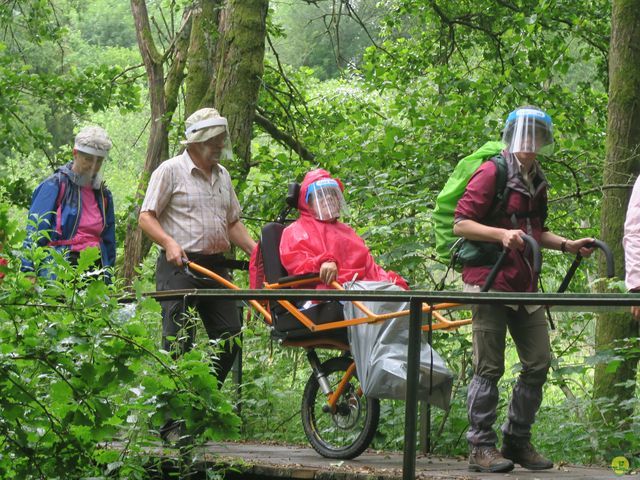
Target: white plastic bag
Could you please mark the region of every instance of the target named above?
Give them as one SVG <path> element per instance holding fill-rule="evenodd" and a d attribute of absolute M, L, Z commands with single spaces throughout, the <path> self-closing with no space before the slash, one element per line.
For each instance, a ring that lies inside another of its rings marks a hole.
<path fill-rule="evenodd" d="M 376 323 L 355 325 L 348 328 L 349 342 L 362 388 L 365 394 L 374 398 L 398 399 L 405 400 L 407 385 L 407 365 L 409 316 L 405 316 Z M 453 376 L 438 353 L 427 342 L 424 332 L 421 339 L 418 398 L 431 404 L 445 409 L 449 408 L 453 380 Z M 378 302 L 368 301 L 362 303 L 375 314 L 389 313 L 409 309 L 408 302 Z M 345 288 L 352 290 L 401 290 L 398 286 L 385 282 L 375 282 L 359 281 L 345 284 Z M 345 302 L 344 314 L 346 319 L 364 317 L 363 313 L 350 302 Z"/>

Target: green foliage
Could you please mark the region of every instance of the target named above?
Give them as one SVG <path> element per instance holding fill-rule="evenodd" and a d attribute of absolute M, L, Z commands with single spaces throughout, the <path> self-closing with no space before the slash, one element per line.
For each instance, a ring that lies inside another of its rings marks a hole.
<path fill-rule="evenodd" d="M 90 61 L 80 64 L 70 60 L 68 40 L 74 36 L 64 22 L 73 20 L 75 10 L 67 1 L 45 2 L 31 0 L 17 3 L 15 9 L 9 4 L 0 5 L 0 21 L 6 34 L 0 42 L 0 173 L 0 181 L 15 203 L 24 204 L 23 189 L 28 177 L 6 175 L 8 161 L 36 150 L 43 153 L 50 164 L 56 163 L 53 159 L 61 145 L 68 145 L 73 137 L 73 128 L 79 118 L 114 106 L 125 111 L 135 109 L 139 102 L 139 87 L 125 69 L 130 63 L 116 62 L 106 56 L 92 54 Z"/>
<path fill-rule="evenodd" d="M 283 205 L 287 185 L 315 167 L 324 167 L 344 180 L 350 213 L 346 219 L 364 238 L 379 262 L 408 278 L 414 288 L 432 288 L 444 274 L 444 266 L 433 260 L 432 208 L 435 198 L 458 160 L 489 140 L 497 140 L 506 114 L 519 105 L 535 104 L 551 113 L 556 127 L 556 154 L 542 163 L 550 183 L 549 229 L 567 237 L 598 236 L 607 98 L 607 57 L 610 5 L 604 0 L 542 2 L 537 0 L 436 2 L 428 0 L 353 1 L 376 45 L 352 16 L 331 25 L 331 1 L 272 4 L 270 32 L 280 58 L 268 57 L 258 110 L 278 127 L 300 141 L 316 157 L 307 161 L 257 128 L 253 146 L 253 165 L 247 178 L 239 177 L 235 163 L 229 164 L 250 230 L 256 238 L 263 221 L 272 220 Z M 204 439 L 235 434 L 238 422 L 211 383 L 207 350 L 197 349 L 176 363 L 158 350 L 158 313 L 156 304 L 145 300 L 125 316 L 110 295 L 122 292 L 84 277 L 55 256 L 59 281 L 32 286 L 18 270 L 12 249 L 20 244 L 14 224 L 5 248 L 11 261 L 8 277 L 0 288 L 1 419 L 0 476 L 38 475 L 48 477 L 119 475 L 123 478 L 141 477 L 145 446 L 164 419 L 176 409 L 183 410 L 190 428 Z M 115 142 L 110 160 L 103 168 L 118 210 L 118 243 L 122 246 L 146 149 L 148 112 L 134 110 L 144 90 L 125 70 L 140 63 L 127 2 L 113 0 L 29 2 L 0 6 L 0 22 L 9 33 L 0 45 L 0 173 L 10 203 L 25 207 L 33 188 L 53 166 L 68 161 L 73 130 L 88 122 L 103 124 Z M 624 359 L 637 357 L 637 338 L 593 355 L 594 316 L 574 313 L 555 314 L 557 330 L 551 336 L 556 359 L 534 433 L 537 446 L 557 461 L 608 462 L 614 453 L 638 452 L 638 404 L 630 402 L 632 417 L 608 421 L 621 402 L 616 398 L 590 400 L 594 366 L 601 364 L 614 371 Z M 272 343 L 264 326 L 252 323 L 245 333 L 245 380 L 241 396 L 243 438 L 306 444 L 299 417 L 302 389 L 310 373 L 302 350 L 282 349 Z M 451 412 L 434 411 L 435 451 L 441 454 L 465 454 L 466 388 L 470 374 L 470 332 L 466 329 L 435 334 L 436 348 L 448 362 L 456 378 Z M 403 441 L 404 403 L 383 401 L 381 426 L 373 448 L 400 449 Z M 556 290 L 572 259 L 561 254 L 545 254 L 543 284 L 546 291 Z M 187 1 L 148 2 L 163 30 L 173 30 Z M 500 385 L 501 405 L 506 405 L 519 366 L 513 346 L 507 351 L 507 373 Z M 575 291 L 590 291 L 597 275 L 594 260 L 584 261 L 570 288 Z M 138 289 L 153 290 L 153 257 L 143 264 Z M 113 439 L 130 442 L 125 453 L 103 447 Z M 460 279 L 447 278 L 449 288 L 460 288 Z M 600 412 L 601 421 L 590 423 L 591 411 Z M 41 263 L 49 253 L 35 251 Z M 566 384 L 576 398 L 566 398 Z M 177 149 L 178 129 L 171 147 Z"/>
<path fill-rule="evenodd" d="M 31 257 L 35 262 L 51 262 L 47 266 L 56 276 L 55 280 L 38 279 L 34 286 L 18 269 L 20 260 L 8 254 L 10 265 L 0 289 L 0 386 L 3 393 L 0 399 L 0 478 L 81 478 L 117 474 L 119 478 L 145 478 L 146 447 L 157 441 L 157 430 L 169 418 L 181 417 L 185 420 L 188 433 L 196 437 L 196 444 L 207 440 L 234 437 L 240 422 L 230 403 L 218 389 L 211 362 L 213 352 L 206 348 L 196 348 L 174 362 L 168 352 L 158 351 L 157 327 L 160 308 L 154 300 L 137 297 L 135 304 L 121 305 L 116 298 L 123 293 L 118 286 L 107 286 L 101 279 L 86 274 L 100 254 L 94 247 L 82 252 L 77 268 L 71 267 L 61 255 L 36 249 Z M 2 224 L 7 233 L 5 247 L 17 244 L 19 238 L 12 225 Z"/>
<path fill-rule="evenodd" d="M 283 440 L 291 443 L 302 444 L 306 442 L 300 418 L 300 407 L 304 386 L 311 373 L 303 350 L 280 348 L 270 340 L 268 330 L 262 321 L 253 316 L 243 334 L 243 377 L 242 392 L 240 401 L 242 421 L 242 434 L 244 438 L 251 438 L 261 441 Z"/>
<path fill-rule="evenodd" d="M 103 46 L 133 48 L 137 47 L 134 21 L 132 16 L 130 3 L 117 0 L 101 0 L 90 2 L 78 2 L 77 23 L 83 38 L 88 44 Z"/>
<path fill-rule="evenodd" d="M 378 25 L 376 21 L 386 10 L 385 6 L 376 0 L 361 0 L 357 2 L 333 2 L 335 1 L 274 3 L 270 15 L 271 25 L 269 31 L 272 36 L 275 49 L 283 62 L 296 68 L 305 66 L 313 69 L 315 76 L 320 79 L 335 78 L 344 72 L 359 65 L 365 48 L 378 38 Z"/>

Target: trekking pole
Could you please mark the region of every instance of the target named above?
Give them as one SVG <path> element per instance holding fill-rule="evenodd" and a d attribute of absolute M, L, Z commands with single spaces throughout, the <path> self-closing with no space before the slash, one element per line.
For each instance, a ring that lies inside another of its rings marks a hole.
<path fill-rule="evenodd" d="M 613 253 L 606 243 L 596 239 L 595 240 L 584 245 L 589 248 L 599 248 L 605 255 L 607 267 L 607 278 L 613 278 L 615 274 L 614 261 Z M 563 293 L 567 288 L 581 262 L 584 257 L 578 252 L 575 258 L 557 290 L 557 293 Z M 547 316 L 552 330 L 555 330 L 555 327 L 549 306 L 547 304 L 546 308 Z"/>
<path fill-rule="evenodd" d="M 521 237 L 529 246 L 531 249 L 533 257 L 533 272 L 537 282 L 537 278 L 541 270 L 541 255 L 539 246 L 533 237 L 523 233 Z M 489 274 L 484 285 L 480 291 L 483 292 L 487 292 L 491 287 L 506 257 L 508 250 L 503 248 L 497 260 Z"/>
<path fill-rule="evenodd" d="M 613 278 L 615 271 L 613 254 L 608 245 L 600 240 L 594 239 L 594 241 L 584 245 L 589 248 L 594 247 L 599 248 L 605 255 L 607 266 L 607 278 Z M 578 252 L 573 262 L 562 281 L 556 293 L 563 293 L 567 288 L 582 260 L 582 255 Z M 556 372 L 558 385 L 561 390 L 569 400 L 575 400 L 575 396 L 569 387 L 566 381 L 561 373 Z M 552 330 L 555 330 L 555 326 L 549 305 L 545 305 L 546 314 Z M 555 372 L 558 367 L 553 366 L 556 362 L 557 358 L 552 348 L 551 350 L 552 368 Z"/>
<path fill-rule="evenodd" d="M 615 274 L 614 261 L 613 253 L 609 247 L 605 242 L 596 239 L 584 246 L 588 248 L 599 248 L 605 255 L 607 267 L 607 278 L 613 278 Z M 583 256 L 578 252 L 573 262 L 562 281 L 557 293 L 562 293 L 566 290 L 568 286 L 583 258 Z"/>

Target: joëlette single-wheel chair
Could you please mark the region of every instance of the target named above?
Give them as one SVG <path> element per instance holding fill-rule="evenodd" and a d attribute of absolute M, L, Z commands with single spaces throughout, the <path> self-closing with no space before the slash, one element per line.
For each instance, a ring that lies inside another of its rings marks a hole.
<path fill-rule="evenodd" d="M 353 319 L 344 319 L 342 303 L 335 301 L 326 301 L 302 310 L 288 300 L 271 301 L 267 307 L 255 300 L 249 300 L 250 305 L 259 312 L 271 329 L 271 334 L 284 346 L 305 348 L 312 371 L 304 390 L 301 408 L 301 414 L 304 432 L 313 448 L 322 456 L 335 459 L 352 459 L 361 454 L 370 444 L 378 427 L 380 410 L 379 399 L 366 397 L 360 387 L 355 365 L 350 353 L 346 327 L 363 323 L 371 323 L 410 314 L 407 310 L 377 316 L 358 301 L 352 302 L 362 313 L 361 317 Z M 262 227 L 260 245 L 265 279 L 264 288 L 272 289 L 300 288 L 320 281 L 317 273 L 299 276 L 289 276 L 280 261 L 279 246 L 288 213 L 297 206 L 299 184 L 290 184 L 286 205 L 276 221 Z M 438 311 L 461 306 L 456 303 L 443 303 L 432 306 L 423 304 L 423 312 L 431 311 L 433 318 L 432 324 L 423 326 L 423 330 L 455 329 L 470 323 L 471 319 L 451 321 L 442 316 Z M 235 284 L 192 262 L 186 261 L 188 268 L 214 279 L 228 288 L 239 289 Z M 539 247 L 532 237 L 522 236 L 532 250 L 534 259 L 532 270 L 536 278 L 540 271 L 541 259 Z M 481 291 L 488 291 L 505 258 L 503 251 L 492 269 Z M 337 350 L 340 354 L 323 362 L 318 358 L 317 349 Z M 565 288 L 581 260 L 579 253 L 564 282 Z M 333 288 L 344 290 L 340 284 L 333 282 Z M 600 241 L 597 247 L 606 248 Z"/>

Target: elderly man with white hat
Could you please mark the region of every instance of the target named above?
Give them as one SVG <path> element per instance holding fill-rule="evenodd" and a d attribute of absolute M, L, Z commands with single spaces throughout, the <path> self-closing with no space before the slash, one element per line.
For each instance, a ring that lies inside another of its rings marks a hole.
<path fill-rule="evenodd" d="M 76 135 L 73 150 L 73 161 L 59 168 L 36 188 L 33 194 L 28 217 L 31 221 L 27 227 L 27 237 L 24 243 L 25 250 L 35 246 L 49 246 L 66 253 L 70 263 L 77 264 L 79 253 L 89 247 L 98 247 L 101 254 L 98 267 L 112 267 L 115 263 L 116 250 L 114 205 L 111 193 L 106 187 L 102 179 L 100 171 L 104 160 L 112 147 L 112 143 L 106 131 L 99 126 L 86 126 Z M 22 271 L 34 271 L 34 265 L 28 258 L 22 258 Z M 51 276 L 44 266 L 37 273 L 41 276 Z M 108 272 L 105 280 L 109 280 Z"/>
<path fill-rule="evenodd" d="M 230 139 L 226 119 L 213 108 L 204 108 L 193 113 L 186 121 L 186 140 L 182 142 L 187 148 L 183 153 L 162 163 L 152 174 L 139 217 L 139 226 L 161 248 L 156 267 L 156 286 L 158 291 L 175 289 L 218 288 L 214 282 L 189 276 L 182 267 L 184 257 L 228 278 L 228 270 L 220 265 L 224 260 L 223 254 L 234 244 L 250 255 L 255 243 L 240 219 L 241 209 L 232 185 L 229 172 L 218 162 L 231 159 Z M 191 305 L 196 306 L 210 340 L 227 339 L 240 333 L 241 323 L 235 301 L 218 299 L 195 299 Z M 194 325 L 186 322 L 185 301 L 162 301 L 164 348 L 176 356 L 190 349 L 194 341 Z M 237 351 L 235 341 L 228 341 L 216 362 L 216 375 L 220 386 L 230 370 Z"/>

